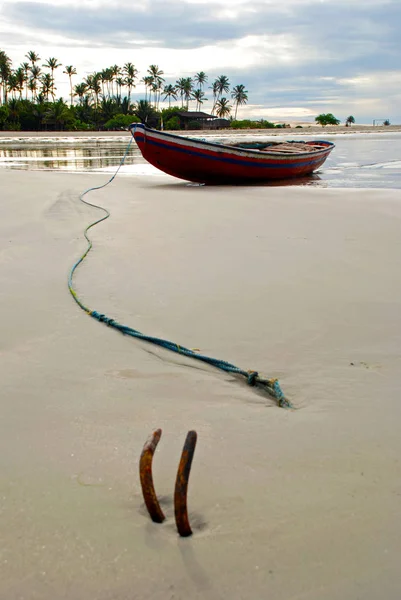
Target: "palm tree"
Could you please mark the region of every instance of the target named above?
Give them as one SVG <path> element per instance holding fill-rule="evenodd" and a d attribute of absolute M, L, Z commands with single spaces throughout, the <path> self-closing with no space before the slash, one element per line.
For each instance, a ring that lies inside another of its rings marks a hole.
<path fill-rule="evenodd" d="M 117 103 L 113 100 L 115 99 L 107 99 L 103 98 L 100 105 L 100 111 L 104 122 L 106 122 L 112 118 L 116 114 L 118 110 L 117 107 Z"/>
<path fill-rule="evenodd" d="M 117 65 L 115 64 L 109 68 L 111 75 L 111 80 L 112 96 L 114 96 L 114 82 L 121 74 L 121 68 Z"/>
<path fill-rule="evenodd" d="M 42 88 L 39 93 L 37 93 L 36 99 L 36 103 L 42 105 L 43 105 L 48 102 L 47 101 L 44 94 Z"/>
<path fill-rule="evenodd" d="M 156 109 L 157 109 L 160 98 L 161 93 L 163 84 L 166 80 L 161 76 L 165 73 L 159 69 L 158 65 L 151 65 L 147 71 L 149 75 L 152 79 L 151 87 L 154 92 Z"/>
<path fill-rule="evenodd" d="M 181 106 L 183 107 L 184 100 L 184 96 L 186 84 L 186 80 L 185 78 L 181 78 L 177 80 L 175 88 L 178 91 L 181 98 Z"/>
<path fill-rule="evenodd" d="M 193 96 L 192 97 L 193 87 L 193 81 L 191 77 L 186 77 L 188 78 L 184 78 L 183 87 L 183 94 L 187 104 L 187 111 L 189 107 L 189 103 Z"/>
<path fill-rule="evenodd" d="M 108 85 L 109 79 L 109 70 L 107 69 L 103 69 L 100 73 L 100 80 L 102 91 L 102 96 L 105 97 L 105 85 L 106 83 L 108 94 L 110 97 Z"/>
<path fill-rule="evenodd" d="M 97 108 L 99 100 L 99 96 L 102 92 L 100 83 L 102 76 L 100 73 L 94 73 L 89 75 L 84 82 L 86 85 L 88 90 L 93 93 L 94 98 L 95 102 L 95 109 Z"/>
<path fill-rule="evenodd" d="M 41 75 L 40 79 L 41 87 L 42 85 L 41 92 L 48 102 L 49 96 L 49 94 L 52 93 L 53 85 L 53 79 L 50 74 L 51 73 L 46 73 Z"/>
<path fill-rule="evenodd" d="M 237 110 L 239 105 L 245 105 L 248 100 L 248 92 L 243 84 L 239 84 L 236 86 L 234 86 L 231 96 L 235 102 L 235 114 L 234 118 L 236 121 L 237 115 Z"/>
<path fill-rule="evenodd" d="M 92 100 L 94 100 L 94 118 L 96 124 L 98 120 L 99 94 L 100 96 L 102 89 L 100 83 L 102 76 L 100 72 L 95 72 L 95 73 L 88 75 L 84 83 L 86 84 L 87 88 L 91 93 L 92 97 Z"/>
<path fill-rule="evenodd" d="M 163 101 L 164 100 L 168 97 L 169 107 L 171 106 L 171 99 L 172 97 L 175 101 L 177 98 L 177 92 L 176 87 L 171 84 L 169 84 L 164 87 L 163 93 L 164 95 Z"/>
<path fill-rule="evenodd" d="M 87 86 L 85 83 L 81 83 L 74 86 L 74 96 L 78 96 L 79 100 L 79 103 L 82 104 L 83 98 L 85 95 L 87 90 Z"/>
<path fill-rule="evenodd" d="M 65 67 L 65 71 L 63 71 L 63 73 L 68 75 L 70 83 L 70 106 L 74 105 L 73 104 L 73 95 L 72 76 L 76 74 L 77 74 L 76 68 L 71 65 L 69 65 Z"/>
<path fill-rule="evenodd" d="M 126 80 L 121 76 L 120 76 L 116 78 L 116 92 L 117 98 L 121 99 L 122 94 L 122 90 L 126 82 Z"/>
<path fill-rule="evenodd" d="M 15 71 L 14 75 L 16 80 L 17 86 L 17 90 L 19 93 L 19 98 L 22 99 L 22 94 L 24 87 L 26 79 L 25 78 L 25 73 L 24 68 L 20 67 Z"/>
<path fill-rule="evenodd" d="M 41 60 L 39 56 L 36 52 L 32 51 L 29 51 L 26 56 L 31 63 L 32 69 L 38 61 Z"/>
<path fill-rule="evenodd" d="M 155 115 L 155 111 L 151 103 L 145 100 L 139 100 L 136 107 L 134 115 L 139 118 L 142 123 L 147 123 L 150 118 Z"/>
<path fill-rule="evenodd" d="M 345 122 L 345 124 L 347 127 L 350 126 L 355 123 L 355 118 L 351 115 L 352 116 L 348 116 Z"/>
<path fill-rule="evenodd" d="M 125 75 L 128 76 L 133 77 L 134 79 L 136 78 L 138 74 L 138 70 L 136 68 L 131 62 L 128 62 L 124 65 L 123 70 Z"/>
<path fill-rule="evenodd" d="M 53 57 L 52 57 L 48 59 L 47 60 L 47 61 L 43 66 L 50 69 L 51 71 L 52 84 L 51 87 L 51 94 L 53 97 L 53 101 L 55 97 L 54 72 L 56 68 L 57 68 L 62 65 L 56 61 L 59 60 Z"/>
<path fill-rule="evenodd" d="M 218 84 L 215 80 L 210 88 L 212 90 L 213 96 L 212 114 L 213 114 L 218 96 Z"/>
<path fill-rule="evenodd" d="M 151 76 L 144 76 L 141 81 L 145 84 L 145 101 L 147 101 L 147 100 L 148 86 L 149 88 L 149 97 L 150 95 L 150 89 L 152 85 L 153 81 L 153 77 Z"/>
<path fill-rule="evenodd" d="M 37 81 L 32 76 L 29 80 L 28 87 L 28 88 L 31 93 L 33 101 L 34 100 L 36 100 L 37 88 Z"/>
<path fill-rule="evenodd" d="M 117 115 L 119 113 L 126 114 L 124 115 L 129 114 L 130 108 L 131 108 L 128 101 L 128 99 L 126 96 L 121 100 L 122 101 L 115 105 L 118 107 Z"/>
<path fill-rule="evenodd" d="M 48 105 L 44 102 L 44 98 L 40 96 L 38 97 L 37 98 L 37 102 L 33 105 L 32 109 L 32 113 L 37 123 L 39 129 L 43 128 L 42 127 Z M 35 86 L 37 82 L 35 81 Z"/>
<path fill-rule="evenodd" d="M 89 95 L 85 95 L 80 99 L 79 103 L 75 109 L 75 113 L 80 120 L 86 123 L 92 122 L 93 111 L 92 108 L 92 101 Z M 77 84 L 80 85 L 86 85 L 84 84 Z"/>
<path fill-rule="evenodd" d="M 12 98 L 8 103 L 7 107 L 9 112 L 8 113 L 7 120 L 8 120 L 13 123 L 17 123 L 19 119 L 19 103 L 18 99 Z"/>
<path fill-rule="evenodd" d="M 200 89 L 202 90 L 203 86 L 207 81 L 208 78 L 206 74 L 202 71 L 201 71 L 194 76 L 194 82 L 198 84 Z"/>
<path fill-rule="evenodd" d="M 151 84 L 150 92 L 153 92 L 154 96 L 154 102 L 156 110 L 157 110 L 157 100 L 158 88 L 159 90 L 157 83 L 153 81 L 152 86 Z M 151 99 L 151 94 L 150 97 Z"/>
<path fill-rule="evenodd" d="M 164 79 L 161 77 L 164 73 L 163 71 L 159 69 L 158 65 L 150 65 L 147 71 L 149 75 L 150 75 L 155 79 Z"/>
<path fill-rule="evenodd" d="M 128 104 L 130 103 L 131 93 L 132 88 L 136 86 L 135 81 L 137 77 L 138 73 L 138 71 L 132 63 L 129 62 L 125 64 L 123 69 L 126 76 L 125 81 L 125 85 L 127 86 L 128 90 Z"/>
<path fill-rule="evenodd" d="M 11 71 L 8 78 L 7 83 L 7 87 L 12 96 L 12 99 L 15 100 L 16 98 L 15 92 L 19 92 L 19 85 L 15 72 Z"/>
<path fill-rule="evenodd" d="M 224 97 L 223 97 L 217 101 L 215 107 L 217 116 L 223 118 L 229 115 L 231 111 L 231 106 L 229 103 L 228 99 Z"/>
<path fill-rule="evenodd" d="M 205 97 L 205 93 L 200 89 L 198 89 L 193 92 L 193 97 L 196 101 L 196 109 L 197 111 L 200 110 L 201 105 L 207 98 Z"/>
<path fill-rule="evenodd" d="M 70 111 L 68 107 L 64 102 L 61 97 L 57 102 L 53 102 L 53 103 L 49 105 L 45 112 L 44 121 L 47 123 L 54 124 L 55 129 L 59 128 L 63 129 L 64 126 L 67 122 L 72 120 L 72 116 Z"/>
<path fill-rule="evenodd" d="M 40 79 L 41 71 L 40 67 L 35 64 L 31 67 L 31 69 L 30 88 L 31 92 L 35 91 L 35 95 L 34 98 L 36 98 L 36 92 L 38 85 L 38 83 Z"/>
<path fill-rule="evenodd" d="M 29 74 L 30 67 L 29 63 L 25 62 L 21 64 L 21 68 L 22 68 L 24 72 L 25 92 L 25 98 L 26 100 L 28 96 L 28 92 Z"/>
<path fill-rule="evenodd" d="M 2 93 L 3 97 L 2 100 L 5 104 L 7 102 L 8 86 L 8 81 L 11 74 L 11 60 L 4 51 L 0 50 L 0 81 L 2 89 Z"/>
<path fill-rule="evenodd" d="M 220 76 L 216 78 L 216 84 L 218 95 L 217 94 L 217 99 L 222 96 L 223 92 L 224 92 L 228 93 L 230 84 L 228 77 L 224 75 L 220 75 Z"/>
<path fill-rule="evenodd" d="M 136 87 L 135 81 L 138 75 L 138 71 L 134 65 L 130 62 L 128 62 L 124 65 L 123 70 L 125 74 L 125 84 L 128 89 L 128 105 L 130 104 L 131 94 L 132 88 Z"/>
<path fill-rule="evenodd" d="M 212 86 L 214 101 L 212 111 L 212 115 L 217 105 L 217 102 L 224 92 L 228 93 L 230 84 L 228 77 L 224 75 L 219 75 L 221 76 L 217 77 Z"/>
<path fill-rule="evenodd" d="M 122 86 L 126 86 L 128 91 L 128 97 L 127 99 L 130 104 L 131 96 L 131 92 L 133 87 L 135 87 L 135 82 L 134 78 L 130 76 L 126 76 L 125 79 L 121 77 L 122 85 L 121 87 L 120 85 L 120 91 Z"/>

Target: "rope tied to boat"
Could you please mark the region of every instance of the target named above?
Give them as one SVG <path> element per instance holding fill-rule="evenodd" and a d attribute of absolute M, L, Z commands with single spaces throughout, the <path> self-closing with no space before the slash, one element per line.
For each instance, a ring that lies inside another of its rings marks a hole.
<path fill-rule="evenodd" d="M 129 151 L 133 138 L 132 136 L 115 174 L 104 185 L 88 188 L 78 199 L 89 206 L 102 210 L 105 214 L 99 219 L 93 222 L 85 228 L 84 235 L 88 244 L 86 250 L 70 270 L 68 281 L 68 287 L 71 294 L 78 306 L 94 319 L 111 327 L 124 334 L 155 345 L 187 357 L 201 361 L 230 374 L 244 376 L 249 386 L 260 388 L 276 399 L 278 406 L 286 408 L 292 408 L 291 403 L 284 395 L 277 379 L 262 378 L 257 371 L 241 369 L 226 361 L 207 356 L 199 353 L 198 349 L 190 349 L 171 341 L 144 334 L 128 326 L 119 323 L 114 319 L 94 310 L 89 309 L 79 298 L 73 286 L 73 276 L 76 269 L 83 261 L 91 250 L 93 245 L 88 235 L 88 231 L 97 224 L 109 218 L 110 214 L 108 210 L 102 207 L 84 200 L 84 196 L 90 192 L 106 187 L 113 181 L 124 163 Z"/>

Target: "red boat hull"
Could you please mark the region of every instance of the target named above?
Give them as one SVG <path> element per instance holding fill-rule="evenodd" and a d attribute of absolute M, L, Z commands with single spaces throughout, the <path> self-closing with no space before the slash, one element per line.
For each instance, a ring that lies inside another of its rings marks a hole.
<path fill-rule="evenodd" d="M 134 124 L 132 128 L 135 140 L 144 158 L 155 167 L 170 175 L 193 182 L 212 184 L 259 182 L 305 176 L 315 171 L 323 164 L 335 145 L 325 141 L 305 142 L 314 146 L 314 150 L 295 154 L 287 153 L 276 154 L 272 151 L 262 151 L 245 149 L 193 139 L 154 130 L 149 128 L 142 124 Z"/>

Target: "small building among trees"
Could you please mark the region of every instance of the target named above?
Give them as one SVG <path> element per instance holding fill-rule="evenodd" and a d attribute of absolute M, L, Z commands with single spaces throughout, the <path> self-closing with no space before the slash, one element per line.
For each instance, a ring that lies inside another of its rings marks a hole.
<path fill-rule="evenodd" d="M 230 120 L 219 118 L 216 116 L 202 112 L 188 111 L 177 111 L 173 113 L 179 120 L 180 128 L 186 130 L 203 129 L 205 130 L 226 128 L 230 127 Z"/>

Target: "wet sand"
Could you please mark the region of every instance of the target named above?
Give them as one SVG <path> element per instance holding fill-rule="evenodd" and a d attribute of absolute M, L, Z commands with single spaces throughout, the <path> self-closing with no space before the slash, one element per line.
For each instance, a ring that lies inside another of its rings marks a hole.
<path fill-rule="evenodd" d="M 85 248 L 81 230 L 100 213 L 79 203 L 78 194 L 90 186 L 105 182 L 105 175 L 2 171 L 1 176 L 1 388 L 0 419 L 1 503 L 0 597 L 5 600 L 260 599 L 285 600 L 396 599 L 400 598 L 399 558 L 401 547 L 400 382 L 401 354 L 401 204 L 398 191 L 297 188 L 220 188 L 188 186 L 171 178 L 123 177 L 87 198 L 110 209 L 113 217 L 92 231 L 95 249 L 77 273 L 76 288 L 87 305 L 141 331 L 163 337 L 279 379 L 297 410 L 280 410 L 271 399 L 221 373 L 121 335 L 91 319 L 75 305 L 67 289 L 68 270 Z M 199 432 L 190 484 L 189 507 L 195 536 L 184 540 L 176 536 L 171 501 L 178 460 L 187 430 Z M 162 526 L 151 523 L 143 507 L 137 471 L 139 455 L 149 433 L 158 426 L 164 430 L 153 468 L 156 486 L 168 518 Z"/>

